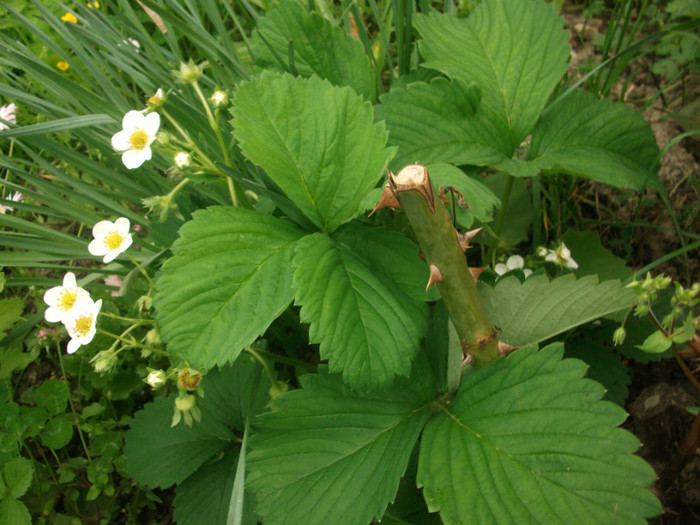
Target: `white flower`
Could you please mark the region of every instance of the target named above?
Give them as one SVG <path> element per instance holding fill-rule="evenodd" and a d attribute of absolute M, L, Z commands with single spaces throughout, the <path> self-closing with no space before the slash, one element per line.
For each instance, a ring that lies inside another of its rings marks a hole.
<path fill-rule="evenodd" d="M 13 202 L 22 202 L 24 199 L 24 197 L 20 192 L 16 192 L 10 196 L 7 200 Z M 0 204 L 0 214 L 3 214 L 8 211 L 13 211 L 14 208 L 11 206 Z"/>
<path fill-rule="evenodd" d="M 189 153 L 181 151 L 174 155 L 174 160 L 175 164 L 179 169 L 188 168 L 191 164 L 191 157 Z"/>
<path fill-rule="evenodd" d="M 509 257 L 505 264 L 499 263 L 494 266 L 494 270 L 496 274 L 501 275 L 513 270 L 520 269 L 522 270 L 526 277 L 532 274 L 532 270 L 524 268 L 524 259 L 518 255 L 514 255 Z"/>
<path fill-rule="evenodd" d="M 81 307 L 77 309 L 63 322 L 71 338 L 67 346 L 67 352 L 70 354 L 74 353 L 80 346 L 89 344 L 92 340 L 96 332 L 96 322 L 102 303 L 101 299 L 96 302 L 89 301 L 81 303 Z"/>
<path fill-rule="evenodd" d="M 160 125 L 160 117 L 158 113 L 153 112 L 146 115 L 136 110 L 131 110 L 125 114 L 122 123 L 123 130 L 117 133 L 112 137 L 111 141 L 113 148 L 119 151 L 123 151 L 122 157 L 122 161 L 128 169 L 135 169 L 142 165 L 146 160 L 150 160 L 152 156 L 151 145 L 156 138 L 156 134 Z"/>
<path fill-rule="evenodd" d="M 571 252 L 562 241 L 559 247 L 555 250 L 549 250 L 544 258 L 548 262 L 552 262 L 561 266 L 571 269 L 577 269 L 578 265 L 575 260 L 571 257 Z"/>
<path fill-rule="evenodd" d="M 121 217 L 114 222 L 107 220 L 101 221 L 95 224 L 92 231 L 94 238 L 88 246 L 88 250 L 92 255 L 99 256 L 104 256 L 103 262 L 108 263 L 115 259 L 119 254 L 127 250 L 132 243 L 132 238 L 129 232 L 130 222 L 127 218 Z"/>
<path fill-rule="evenodd" d="M 13 124 L 17 123 L 16 122 L 16 112 L 17 108 L 14 102 L 6 105 L 0 106 L 0 119 L 4 120 Z M 9 129 L 9 125 L 0 122 L 0 131 L 4 130 Z"/>
<path fill-rule="evenodd" d="M 129 37 L 124 41 L 127 42 L 134 46 L 135 50 L 138 53 L 140 51 L 141 45 L 139 41 L 133 38 Z"/>
<path fill-rule="evenodd" d="M 64 276 L 62 286 L 54 287 L 46 291 L 43 298 L 44 302 L 50 306 L 43 314 L 47 322 L 62 322 L 73 313 L 76 308 L 82 308 L 82 304 L 91 301 L 89 293 L 82 288 L 77 286 L 75 275 L 70 271 Z"/>

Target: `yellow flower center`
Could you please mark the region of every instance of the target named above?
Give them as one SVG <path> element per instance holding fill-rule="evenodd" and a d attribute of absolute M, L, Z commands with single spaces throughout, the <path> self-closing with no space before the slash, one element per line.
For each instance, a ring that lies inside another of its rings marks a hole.
<path fill-rule="evenodd" d="M 59 297 L 58 301 L 58 305 L 62 310 L 67 311 L 73 307 L 75 302 L 77 298 L 77 293 L 71 290 L 64 289 Z"/>
<path fill-rule="evenodd" d="M 84 337 L 88 335 L 93 324 L 93 315 L 90 313 L 82 316 L 78 318 L 75 322 L 75 326 L 74 330 L 80 337 Z"/>
<path fill-rule="evenodd" d="M 105 236 L 104 241 L 105 246 L 111 251 L 119 248 L 122 244 L 124 240 L 124 236 L 123 236 L 117 231 L 111 231 Z"/>
<path fill-rule="evenodd" d="M 145 148 L 148 142 L 149 137 L 147 133 L 143 129 L 139 129 L 131 134 L 129 141 L 132 147 L 132 149 L 141 150 Z"/>

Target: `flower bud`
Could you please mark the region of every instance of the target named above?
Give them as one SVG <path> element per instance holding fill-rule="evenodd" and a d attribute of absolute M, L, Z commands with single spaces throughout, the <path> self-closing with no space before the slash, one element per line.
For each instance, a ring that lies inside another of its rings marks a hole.
<path fill-rule="evenodd" d="M 100 373 L 105 373 L 110 371 L 116 363 L 117 357 L 112 350 L 107 350 L 100 352 L 93 357 L 91 361 L 93 365 L 95 372 Z"/>
<path fill-rule="evenodd" d="M 167 376 L 163 370 L 150 369 L 148 376 L 143 380 L 148 384 L 155 390 L 161 387 L 166 384 L 167 380 Z"/>
<path fill-rule="evenodd" d="M 228 96 L 226 92 L 221 90 L 217 90 L 211 95 L 210 100 L 212 104 L 215 108 L 220 108 L 227 104 L 228 100 Z"/>
<path fill-rule="evenodd" d="M 177 168 L 182 169 L 187 168 L 191 166 L 191 157 L 188 152 L 180 151 L 174 155 L 174 162 Z"/>
<path fill-rule="evenodd" d="M 150 213 L 154 213 L 158 215 L 159 222 L 164 222 L 170 214 L 178 209 L 177 203 L 172 199 L 172 195 L 168 194 L 168 195 L 155 196 L 142 199 L 142 204 L 147 207 Z"/>
<path fill-rule="evenodd" d="M 289 385 L 282 381 L 275 381 L 270 388 L 269 391 L 270 398 L 273 400 L 279 396 L 285 393 L 289 390 Z"/>
<path fill-rule="evenodd" d="M 146 334 L 145 339 L 148 344 L 152 346 L 158 346 L 162 343 L 159 335 L 159 331 L 157 328 L 153 328 Z"/>
<path fill-rule="evenodd" d="M 612 338 L 613 342 L 614 345 L 617 346 L 621 345 L 624 341 L 626 337 L 626 332 L 625 328 L 621 326 L 617 329 L 615 331 Z"/>
<path fill-rule="evenodd" d="M 146 104 L 149 109 L 154 110 L 158 109 L 164 104 L 165 100 L 165 96 L 163 92 L 162 88 L 159 88 L 154 95 L 148 98 Z"/>
<path fill-rule="evenodd" d="M 151 309 L 152 305 L 152 298 L 149 296 L 142 296 L 137 299 L 137 306 L 139 311 L 142 312 L 146 312 Z"/>

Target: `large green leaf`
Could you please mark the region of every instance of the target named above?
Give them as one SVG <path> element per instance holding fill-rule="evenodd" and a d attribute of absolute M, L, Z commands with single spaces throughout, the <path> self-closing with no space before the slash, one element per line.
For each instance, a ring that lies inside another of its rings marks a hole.
<path fill-rule="evenodd" d="M 391 164 L 392 170 L 397 171 L 407 164 L 418 162 L 424 164 L 443 162 L 483 165 L 495 165 L 512 155 L 512 147 L 509 128 L 502 120 L 488 118 L 487 114 L 478 110 L 481 96 L 479 88 L 457 77 L 449 81 L 443 78 L 435 78 L 430 83 L 416 82 L 404 87 L 396 87 L 381 97 L 381 104 L 375 107 L 376 119 L 385 121 L 390 133 L 389 144 L 398 146 L 398 152 Z"/>
<path fill-rule="evenodd" d="M 211 366 L 235 360 L 241 349 L 253 342 L 288 305 L 293 298 L 291 262 L 296 242 L 303 234 L 296 227 L 285 221 L 237 208 L 212 207 L 195 213 L 194 218 L 180 229 L 180 237 L 173 245 L 174 256 L 165 263 L 157 283 L 157 294 L 154 301 L 162 337 L 169 345 L 169 350 L 183 356 L 198 366 Z"/>
<path fill-rule="evenodd" d="M 555 5 L 539 0 L 485 0 L 476 7 L 466 20 L 445 14 L 419 15 L 414 23 L 422 37 L 418 46 L 425 61 L 423 65 L 476 84 L 481 89 L 482 101 L 475 117 L 477 122 L 491 121 L 499 129 L 509 129 L 508 139 L 511 153 L 532 130 L 551 92 L 566 72 L 570 53 L 567 32 L 563 30 L 563 19 L 557 16 Z"/>
<path fill-rule="evenodd" d="M 657 158 L 659 151 L 654 134 L 642 115 L 623 104 L 597 99 L 594 95 L 579 90 L 571 93 L 543 116 L 533 131 L 531 148 L 528 163 L 544 173 L 565 173 L 599 181 L 609 185 L 639 189 L 645 187 L 653 176 L 651 169 Z"/>
<path fill-rule="evenodd" d="M 374 124 L 371 105 L 349 88 L 336 87 L 317 77 L 306 79 L 283 75 L 264 73 L 262 75 L 239 85 L 234 98 L 234 133 L 246 157 L 266 170 L 267 174 L 319 229 L 330 232 L 356 215 L 362 198 L 378 183 L 391 152 L 385 148 L 387 135 L 383 124 Z"/>
<path fill-rule="evenodd" d="M 339 231 L 333 238 L 320 233 L 311 235 L 300 240 L 294 260 L 294 286 L 296 290 L 296 303 L 301 305 L 301 320 L 310 324 L 309 338 L 312 343 L 320 343 L 321 358 L 329 360 L 330 371 L 342 371 L 345 381 L 356 387 L 387 384 L 397 375 L 408 375 L 412 362 L 420 347 L 420 340 L 427 330 L 427 308 L 424 302 L 425 295 L 420 283 L 427 282 L 427 268 L 418 256 L 418 249 L 411 241 L 398 234 L 377 229 L 352 226 Z"/>
<path fill-rule="evenodd" d="M 492 323 L 499 329 L 499 339 L 516 347 L 539 342 L 602 316 L 630 307 L 635 302 L 635 295 L 633 291 L 622 286 L 618 280 L 611 280 L 599 283 L 597 276 L 586 276 L 577 280 L 573 275 L 569 274 L 550 281 L 545 275 L 531 277 L 522 282 L 514 276 L 499 280 L 495 287 L 479 282 L 479 292 L 486 310 Z"/>
<path fill-rule="evenodd" d="M 507 523 L 576 524 L 645 523 L 644 519 L 661 512 L 660 502 L 645 488 L 654 482 L 655 473 L 643 460 L 633 454 L 640 444 L 633 435 L 616 427 L 626 419 L 625 411 L 613 403 L 602 401 L 603 389 L 598 383 L 582 378 L 586 371 L 585 363 L 572 359 L 562 360 L 562 345 L 552 345 L 538 352 L 533 347 L 518 350 L 506 358 L 498 360 L 466 377 L 456 398 L 428 423 L 421 439 L 418 480 L 430 509 L 439 512 L 445 525 L 494 524 Z"/>
<path fill-rule="evenodd" d="M 175 395 L 157 398 L 136 414 L 126 435 L 125 454 L 125 469 L 127 474 L 148 487 L 166 487 L 181 482 L 212 458 L 235 445 L 238 441 L 233 429 L 241 429 L 243 420 L 249 413 L 253 415 L 261 411 L 267 401 L 267 392 L 271 383 L 265 376 L 261 377 L 261 367 L 249 358 L 240 358 L 234 365 L 212 370 L 202 379 L 202 387 L 206 394 L 204 398 L 197 401 L 201 409 L 201 421 L 190 427 L 181 423 L 172 428 Z M 220 494 L 227 502 L 231 492 L 228 486 L 228 492 Z M 235 466 L 231 464 L 231 469 L 235 471 Z"/>
<path fill-rule="evenodd" d="M 362 44 L 316 12 L 310 12 L 295 0 L 287 0 L 271 4 L 270 10 L 262 17 L 258 19 L 257 30 L 252 35 L 252 51 L 257 63 L 268 69 L 274 68 L 286 72 L 292 72 L 292 68 L 303 77 L 309 77 L 315 74 L 337 86 L 350 86 L 367 100 L 375 100 L 375 83 L 370 63 Z M 290 45 L 294 52 L 292 65 L 290 63 Z"/>
<path fill-rule="evenodd" d="M 227 523 L 228 507 L 235 476 L 238 456 L 238 451 L 231 449 L 216 457 L 201 467 L 194 473 L 178 485 L 173 503 L 175 509 L 173 517 L 178 525 L 204 525 L 223 524 Z M 257 520 L 253 511 L 250 494 L 246 493 L 243 519 L 242 523 L 246 525 L 255 525 Z"/>
<path fill-rule="evenodd" d="M 251 452 L 248 457 L 249 487 L 257 496 L 258 510 L 267 525 L 284 524 L 326 525 L 332 523 L 365 525 L 375 518 L 381 518 L 388 502 L 393 499 L 419 434 L 429 415 L 428 403 L 432 397 L 429 366 L 423 357 L 414 381 L 401 380 L 388 389 L 371 393 L 359 394 L 344 384 L 339 376 L 306 375 L 301 378 L 303 389 L 293 391 L 276 399 L 278 410 L 262 415 L 254 426 L 256 432 L 250 442 Z"/>

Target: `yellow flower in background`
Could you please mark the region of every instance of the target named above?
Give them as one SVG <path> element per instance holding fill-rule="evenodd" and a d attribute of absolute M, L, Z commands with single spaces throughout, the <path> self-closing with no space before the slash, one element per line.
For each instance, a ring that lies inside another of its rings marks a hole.
<path fill-rule="evenodd" d="M 60 19 L 66 22 L 77 23 L 77 19 L 76 16 L 71 13 L 67 12 Z"/>
<path fill-rule="evenodd" d="M 100 5 L 98 1 L 93 1 L 95 2 L 90 2 L 87 4 L 88 8 L 94 8 L 96 9 L 100 7 Z"/>
<path fill-rule="evenodd" d="M 69 65 L 67 62 L 63 61 L 60 61 L 56 62 L 56 67 L 62 71 L 64 71 L 68 70 L 69 66 Z"/>

